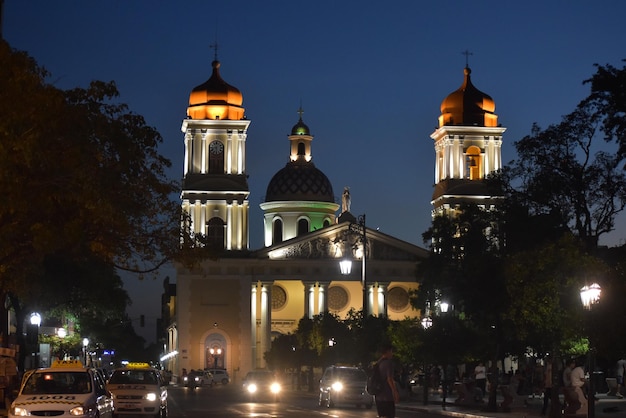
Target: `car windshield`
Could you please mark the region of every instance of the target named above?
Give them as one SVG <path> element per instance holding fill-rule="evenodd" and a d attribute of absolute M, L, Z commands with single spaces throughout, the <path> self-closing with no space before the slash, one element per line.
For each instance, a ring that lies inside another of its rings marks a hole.
<path fill-rule="evenodd" d="M 245 380 L 252 381 L 265 381 L 272 380 L 273 378 L 273 374 L 268 372 L 251 372 L 253 373 L 249 373 Z"/>
<path fill-rule="evenodd" d="M 158 384 L 157 379 L 154 372 L 149 370 L 116 370 L 111 377 L 109 381 L 110 384 L 136 384 L 153 385 Z"/>
<path fill-rule="evenodd" d="M 28 378 L 23 387 L 22 394 L 26 395 L 49 394 L 89 394 L 92 390 L 90 375 L 86 372 L 73 371 L 75 372 L 40 372 L 34 373 Z"/>
<path fill-rule="evenodd" d="M 363 381 L 367 380 L 367 376 L 363 370 L 357 369 L 335 369 L 333 374 L 333 378 L 349 381 Z"/>

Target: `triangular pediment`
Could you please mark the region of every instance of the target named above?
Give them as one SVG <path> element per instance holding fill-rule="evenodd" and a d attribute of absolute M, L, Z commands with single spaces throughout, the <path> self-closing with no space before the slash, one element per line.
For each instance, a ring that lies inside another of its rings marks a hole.
<path fill-rule="evenodd" d="M 307 234 L 255 251 L 256 258 L 285 259 L 334 259 L 354 256 L 356 248 L 360 246 L 363 236 L 363 231 L 360 225 L 345 222 L 311 232 Z M 365 228 L 365 235 L 368 251 L 368 259 L 375 260 L 398 261 L 419 261 L 425 259 L 429 253 L 426 249 L 372 229 Z"/>

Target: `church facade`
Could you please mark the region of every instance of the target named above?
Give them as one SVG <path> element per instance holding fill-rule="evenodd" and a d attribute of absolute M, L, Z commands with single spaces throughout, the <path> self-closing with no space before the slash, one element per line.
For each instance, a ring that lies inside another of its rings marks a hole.
<path fill-rule="evenodd" d="M 420 319 L 420 311 L 410 306 L 409 293 L 417 288 L 417 264 L 428 256 L 428 250 L 366 227 L 364 215 L 357 218 L 351 214 L 349 188 L 344 188 L 340 206 L 336 201 L 331 181 L 312 162 L 314 137 L 301 116 L 288 135 L 288 163 L 270 180 L 262 207 L 264 223 L 264 247 L 253 251 L 249 247 L 249 193 L 246 172 L 246 144 L 249 121 L 245 118 L 242 92 L 222 80 L 219 61 L 213 61 L 213 74 L 207 81 L 192 90 L 186 119 L 182 122 L 185 150 L 182 208 L 189 216 L 194 232 L 206 235 L 210 243 L 224 249 L 218 259 L 205 261 L 192 271 L 177 265 L 175 308 L 167 332 L 165 367 L 178 376 L 182 370 L 217 367 L 226 369 L 236 382 L 248 371 L 266 366 L 263 354 L 270 349 L 273 336 L 294 332 L 301 318 L 329 312 L 345 317 L 351 309 L 394 319 Z M 433 135 L 437 158 L 436 185 L 454 178 L 454 173 L 465 168 L 455 166 L 476 157 L 485 174 L 499 165 L 499 137 L 503 129 L 489 125 L 480 130 L 469 126 L 461 133 L 458 126 L 440 121 L 440 126 Z M 439 195 L 436 187 L 433 203 L 436 209 L 454 203 L 446 188 Z M 340 261 L 355 266 L 349 273 L 340 269 Z M 453 115 L 460 110 L 452 106 L 447 106 Z"/>

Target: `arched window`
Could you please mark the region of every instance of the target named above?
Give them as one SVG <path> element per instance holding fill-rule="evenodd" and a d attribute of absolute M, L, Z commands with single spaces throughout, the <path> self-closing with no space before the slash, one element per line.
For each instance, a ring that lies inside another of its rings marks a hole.
<path fill-rule="evenodd" d="M 330 226 L 330 221 L 329 219 L 325 219 L 323 222 L 323 227 L 327 227 Z"/>
<path fill-rule="evenodd" d="M 221 218 L 215 217 L 209 220 L 207 224 L 207 244 L 213 247 L 223 249 L 224 247 L 224 227 L 225 225 Z"/>
<path fill-rule="evenodd" d="M 281 219 L 277 219 L 273 221 L 272 238 L 272 244 L 277 244 L 283 241 L 283 223 Z"/>
<path fill-rule="evenodd" d="M 305 145 L 303 142 L 299 142 L 298 144 L 298 148 L 297 152 L 298 156 L 304 156 L 305 154 Z"/>
<path fill-rule="evenodd" d="M 224 146 L 222 142 L 218 140 L 214 140 L 209 145 L 209 173 L 214 174 L 224 174 Z"/>
<path fill-rule="evenodd" d="M 473 180 L 477 180 L 481 178 L 482 159 L 481 154 L 480 148 L 474 146 L 470 146 L 466 152 L 466 178 Z"/>
<path fill-rule="evenodd" d="M 300 236 L 305 234 L 309 232 L 309 224 L 308 220 L 303 218 L 303 219 L 298 220 L 297 231 L 297 236 Z"/>

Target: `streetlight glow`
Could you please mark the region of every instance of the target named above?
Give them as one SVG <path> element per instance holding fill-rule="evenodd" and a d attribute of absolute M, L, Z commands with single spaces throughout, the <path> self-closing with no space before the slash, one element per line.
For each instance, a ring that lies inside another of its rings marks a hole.
<path fill-rule="evenodd" d="M 39 313 L 35 312 L 32 312 L 30 316 L 30 324 L 33 325 L 40 326 L 41 322 L 41 316 Z"/>
<path fill-rule="evenodd" d="M 586 309 L 591 309 L 592 305 L 598 302 L 600 298 L 601 292 L 601 288 L 599 284 L 595 283 L 588 286 L 586 285 L 580 289 L 580 295 L 581 301 L 583 305 Z"/>

